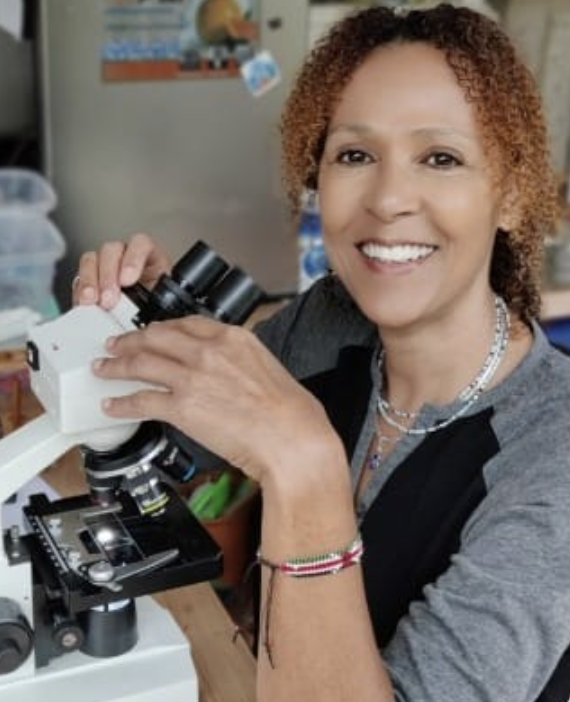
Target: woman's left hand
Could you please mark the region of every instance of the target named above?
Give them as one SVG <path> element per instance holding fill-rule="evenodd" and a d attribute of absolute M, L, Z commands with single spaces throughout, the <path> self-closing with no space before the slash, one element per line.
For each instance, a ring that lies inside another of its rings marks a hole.
<path fill-rule="evenodd" d="M 97 376 L 104 378 L 136 379 L 157 386 L 125 397 L 111 398 L 104 403 L 105 412 L 113 417 L 166 421 L 262 483 L 268 471 L 285 469 L 290 473 L 306 449 L 307 456 L 329 439 L 335 447 L 337 438 L 320 403 L 299 385 L 251 332 L 241 327 L 226 325 L 198 314 L 182 319 L 151 323 L 147 328 L 110 339 L 106 347 L 112 358 L 97 360 L 94 370 Z"/>

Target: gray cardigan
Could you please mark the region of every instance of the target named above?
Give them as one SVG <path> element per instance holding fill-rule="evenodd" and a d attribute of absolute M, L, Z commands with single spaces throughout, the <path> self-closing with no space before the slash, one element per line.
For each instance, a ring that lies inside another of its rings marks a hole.
<path fill-rule="evenodd" d="M 566 702 L 570 696 L 570 656 L 566 652 L 570 645 L 570 359 L 553 348 L 535 323 L 533 348 L 517 369 L 501 384 L 485 394 L 468 414 L 431 442 L 406 435 L 375 475 L 357 509 L 367 551 L 364 567 L 367 595 L 378 641 L 400 702 Z M 315 390 L 343 435 L 347 415 L 358 428 L 354 436 L 345 439 L 355 482 L 373 435 L 375 417 L 373 390 L 378 381 L 373 357 L 378 344 L 376 329 L 356 309 L 338 282 L 329 279 L 316 285 L 277 315 L 257 327 L 256 332 L 293 375 Z M 454 405 L 422 408 L 425 421 L 452 414 Z M 353 373 L 362 375 L 362 398 L 352 400 L 350 382 Z M 437 554 L 425 555 L 435 543 Z M 445 524 L 458 512 L 452 527 Z"/>

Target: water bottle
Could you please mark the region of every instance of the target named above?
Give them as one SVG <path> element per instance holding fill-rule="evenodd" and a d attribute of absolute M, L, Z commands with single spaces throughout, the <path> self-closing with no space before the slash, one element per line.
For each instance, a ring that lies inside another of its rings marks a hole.
<path fill-rule="evenodd" d="M 327 274 L 328 268 L 328 259 L 323 243 L 322 229 L 316 191 L 306 191 L 303 195 L 301 217 L 299 229 L 299 275 L 298 286 L 299 292 L 305 291 L 318 279 Z"/>

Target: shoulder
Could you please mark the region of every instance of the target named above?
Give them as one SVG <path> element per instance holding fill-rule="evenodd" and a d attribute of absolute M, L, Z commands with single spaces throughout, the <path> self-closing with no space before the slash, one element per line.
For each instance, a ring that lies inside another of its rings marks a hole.
<path fill-rule="evenodd" d="M 538 325 L 535 325 L 533 345 L 528 355 L 507 379 L 496 390 L 489 393 L 496 413 L 495 425 L 501 445 L 514 440 L 522 440 L 530 435 L 567 428 L 566 435 L 570 440 L 570 357 L 552 346 Z"/>
<path fill-rule="evenodd" d="M 484 466 L 484 475 L 488 496 L 475 516 L 476 524 L 481 517 L 493 514 L 493 519 L 499 518 L 509 504 L 517 514 L 542 515 L 550 522 L 556 521 L 570 539 L 570 513 L 567 508 L 570 491 L 570 358 L 551 346 L 539 329 L 529 355 L 498 390 L 492 402 L 493 412 L 491 422 L 498 444 L 498 453 Z"/>
<path fill-rule="evenodd" d="M 539 514 L 551 525 L 557 522 L 564 533 L 564 538 L 570 538 L 570 513 L 567 508 L 570 491 L 570 358 L 551 346 L 544 336 L 538 331 L 530 354 L 507 382 L 494 403 L 492 423 L 499 445 L 499 451 L 484 469 L 485 479 L 489 494 L 480 512 L 480 516 L 494 511 L 496 519 L 509 504 L 520 517 L 524 513 L 535 524 Z"/>
<path fill-rule="evenodd" d="M 370 321 L 365 318 L 336 277 L 330 276 L 317 282 L 306 292 L 294 298 L 292 302 L 267 320 L 257 325 L 254 330 L 260 339 L 296 377 L 302 378 L 335 366 L 341 349 L 348 345 L 373 346 L 377 343 L 377 333 Z"/>

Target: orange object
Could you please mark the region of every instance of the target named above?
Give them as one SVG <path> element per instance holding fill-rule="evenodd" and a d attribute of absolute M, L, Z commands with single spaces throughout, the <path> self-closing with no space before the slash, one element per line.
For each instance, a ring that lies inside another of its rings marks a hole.
<path fill-rule="evenodd" d="M 23 408 L 23 398 L 28 386 L 28 379 L 26 355 L 25 350 L 10 350 L 0 352 L 0 417 L 2 430 L 6 434 L 22 425 L 25 419 Z"/>
<path fill-rule="evenodd" d="M 246 569 L 254 558 L 256 545 L 253 541 L 255 508 L 259 494 L 259 487 L 255 486 L 247 496 L 234 507 L 230 506 L 226 514 L 217 519 L 209 520 L 204 519 L 200 522 L 222 549 L 223 557 L 223 572 L 219 582 L 225 587 L 236 587 L 242 582 Z M 183 498 L 187 500 L 193 492 L 203 483 L 211 478 L 215 480 L 219 477 L 220 471 L 213 470 L 209 473 L 202 473 L 195 479 L 186 484 L 178 486 L 179 492 Z M 246 478 L 236 469 L 232 476 L 234 488 Z"/>
<path fill-rule="evenodd" d="M 213 45 L 223 43 L 230 36 L 228 28 L 232 22 L 243 19 L 243 13 L 239 4 L 234 0 L 206 0 L 200 7 L 197 14 L 196 23 L 197 29 L 201 38 L 205 43 Z"/>

